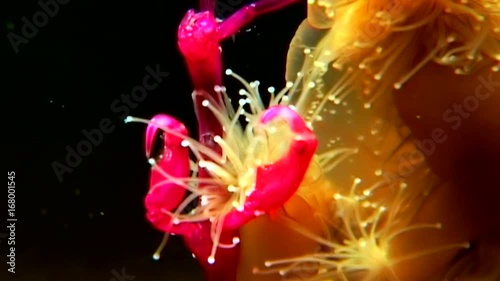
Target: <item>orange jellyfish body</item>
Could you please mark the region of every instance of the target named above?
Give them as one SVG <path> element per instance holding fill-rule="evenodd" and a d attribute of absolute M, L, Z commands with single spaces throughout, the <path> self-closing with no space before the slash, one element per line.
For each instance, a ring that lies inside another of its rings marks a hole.
<path fill-rule="evenodd" d="M 494 208 L 500 194 L 495 176 L 500 167 L 500 115 L 498 111 L 500 99 L 495 90 L 500 84 L 499 66 L 500 56 L 500 2 L 496 1 L 409 0 L 381 1 L 310 1 L 308 19 L 299 27 L 290 47 L 286 77 L 289 82 L 299 79 L 302 87 L 290 96 L 290 102 L 312 127 L 319 140 L 317 155 L 309 170 L 310 182 L 304 181 L 297 194 L 311 206 L 316 221 L 326 229 L 322 235 L 313 227 L 290 222 L 297 231 L 311 238 L 322 248 L 299 257 L 288 256 L 286 249 L 275 248 L 267 253 L 257 253 L 260 257 L 252 262 L 262 272 L 275 272 L 273 280 L 292 279 L 307 266 L 308 280 L 438 280 L 460 278 L 494 280 L 500 276 L 500 255 L 493 249 L 498 249 L 500 226 L 498 208 Z M 261 280 L 257 277 L 246 276 L 240 280 Z M 316 268 L 316 274 L 311 274 L 311 268 Z"/>

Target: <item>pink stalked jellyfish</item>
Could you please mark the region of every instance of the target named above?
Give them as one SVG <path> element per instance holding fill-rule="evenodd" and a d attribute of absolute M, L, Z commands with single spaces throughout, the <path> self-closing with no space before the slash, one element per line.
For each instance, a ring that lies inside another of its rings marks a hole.
<path fill-rule="evenodd" d="M 205 267 L 208 279 L 234 278 L 232 274 L 236 268 L 239 253 L 233 249 L 239 242 L 237 231 L 239 227 L 260 215 L 277 211 L 295 194 L 307 171 L 317 145 L 315 136 L 300 116 L 289 106 L 277 104 L 284 94 L 277 94 L 268 109 L 258 100 L 255 86 L 246 84 L 248 92 L 240 92 L 246 97 L 240 100 L 240 106 L 235 110 L 227 103 L 216 109 L 207 99 L 202 104 L 211 111 L 225 130 L 222 136 L 214 135 L 213 142 L 218 146 L 217 150 L 188 137 L 184 126 L 178 121 L 168 115 L 158 115 L 150 120 L 129 117 L 126 121 L 136 121 L 148 123 L 146 138 L 146 152 L 148 156 L 152 146 L 152 138 L 160 128 L 164 133 L 164 151 L 158 160 L 150 160 L 153 166 L 150 191 L 146 199 L 149 220 L 158 228 L 168 233 L 183 235 L 188 246 Z M 200 199 L 199 205 L 188 213 L 182 213 L 190 202 Z M 237 119 L 246 117 L 248 124 L 244 130 Z M 196 156 L 196 163 L 189 160 L 188 149 Z M 205 170 L 207 177 L 200 177 L 200 170 Z M 186 191 L 192 193 L 184 200 Z"/>
<path fill-rule="evenodd" d="M 240 100 L 240 108 L 233 109 L 224 90 L 221 77 L 222 71 L 220 41 L 232 35 L 259 14 L 275 10 L 297 1 L 265 0 L 244 7 L 226 20 L 218 22 L 213 15 L 214 1 L 201 1 L 201 12 L 188 11 L 179 28 L 179 47 L 185 58 L 194 87 L 193 98 L 199 129 L 199 141 L 190 138 L 184 125 L 171 116 L 160 114 L 149 120 L 128 117 L 126 122 L 136 121 L 149 123 L 146 134 L 146 155 L 150 157 L 153 142 L 159 130 L 163 131 L 164 150 L 158 159 L 151 158 L 152 169 L 150 189 L 145 201 L 148 219 L 154 226 L 168 234 L 182 235 L 187 245 L 204 268 L 207 280 L 228 281 L 235 280 L 239 253 L 238 228 L 257 216 L 278 210 L 295 194 L 308 168 L 317 144 L 315 136 L 302 119 L 291 107 L 279 104 L 288 87 L 272 101 L 268 109 L 262 103 L 255 84 L 249 84 L 230 71 L 226 72 L 240 80 L 246 85 L 245 99 Z M 187 205 L 197 199 L 199 206 L 187 212 Z M 239 122 L 239 117 L 246 117 L 248 124 L 244 129 Z M 196 161 L 189 160 L 189 150 L 195 155 Z"/>

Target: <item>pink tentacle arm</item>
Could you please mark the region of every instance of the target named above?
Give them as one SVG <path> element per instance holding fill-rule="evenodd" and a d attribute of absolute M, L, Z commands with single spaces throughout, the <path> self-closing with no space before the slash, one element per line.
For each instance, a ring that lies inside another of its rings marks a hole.
<path fill-rule="evenodd" d="M 193 97 L 194 101 L 195 109 L 199 122 L 199 129 L 200 141 L 204 142 L 204 138 L 208 140 L 210 146 L 213 136 L 222 134 L 222 129 L 214 117 L 212 112 L 202 106 L 203 100 L 208 98 L 200 93 L 207 93 L 209 97 L 215 106 L 221 105 L 222 101 L 219 93 L 214 92 L 214 86 L 222 84 L 222 68 L 220 42 L 226 38 L 232 36 L 256 17 L 263 14 L 278 10 L 284 7 L 300 1 L 301 0 L 261 0 L 256 3 L 245 6 L 227 19 L 218 23 L 213 12 L 215 5 L 215 0 L 200 0 L 200 7 L 202 12 L 196 13 L 192 10 L 188 11 L 180 24 L 178 32 L 178 44 L 181 52 L 184 56 L 195 90 Z"/>
<path fill-rule="evenodd" d="M 235 229 L 248 222 L 260 214 L 274 211 L 282 207 L 295 193 L 299 187 L 305 175 L 317 147 L 318 142 L 314 134 L 307 126 L 301 116 L 288 106 L 275 106 L 266 110 L 259 120 L 260 124 L 266 124 L 276 119 L 284 119 L 295 136 L 289 147 L 287 154 L 276 162 L 263 166 L 257 168 L 255 188 L 247 198 L 244 205 L 243 210 L 233 210 L 225 217 L 224 226 L 227 229 Z"/>
<path fill-rule="evenodd" d="M 216 19 L 210 11 L 196 13 L 192 10 L 189 10 L 179 26 L 178 35 L 178 44 L 181 51 L 184 56 L 191 78 L 194 88 L 193 96 L 195 112 L 199 122 L 199 131 L 200 141 L 209 146 L 213 136 L 222 134 L 222 129 L 212 112 L 203 107 L 202 103 L 207 97 L 205 94 L 212 100 L 215 105 L 222 105 L 221 95 L 213 90 L 216 85 L 221 85 L 222 65 L 218 39 L 217 38 L 217 26 Z M 206 137 L 207 141 L 202 140 Z"/>
<path fill-rule="evenodd" d="M 150 188 L 145 200 L 145 205 L 147 209 L 147 218 L 157 229 L 171 234 L 182 235 L 187 246 L 196 257 L 200 265 L 204 267 L 205 281 L 235 281 L 239 252 L 238 248 L 217 250 L 215 258 L 222 262 L 217 265 L 210 264 L 208 258 L 211 253 L 213 242 L 211 236 L 211 224 L 209 220 L 194 222 L 176 222 L 172 214 L 184 200 L 187 190 L 182 180 L 190 177 L 189 151 L 187 147 L 182 146 L 182 142 L 188 134 L 187 130 L 183 124 L 172 117 L 164 114 L 159 114 L 151 119 L 146 131 L 145 149 L 147 158 L 151 156 L 155 140 L 160 132 L 163 131 L 163 150 L 158 160 L 156 160 L 152 168 L 150 182 Z M 232 244 L 232 237 L 237 237 L 237 231 L 228 231 L 221 236 L 220 241 L 225 244 Z"/>
<path fill-rule="evenodd" d="M 152 119 L 146 130 L 146 157 L 150 157 L 155 138 L 159 132 L 160 128 L 168 128 L 169 132 L 164 133 L 163 146 L 163 151 L 158 160 L 156 160 L 152 168 L 150 180 L 150 188 L 145 200 L 145 204 L 147 211 L 147 219 L 157 228 L 165 232 L 184 235 L 191 232 L 194 226 L 186 223 L 175 224 L 172 217 L 169 213 L 174 211 L 184 199 L 187 189 L 171 179 L 186 178 L 190 176 L 189 155 L 188 148 L 181 146 L 182 136 L 187 136 L 187 130 L 183 124 L 172 117 L 162 114 L 158 114 Z M 170 133 L 174 131 L 176 135 Z"/>

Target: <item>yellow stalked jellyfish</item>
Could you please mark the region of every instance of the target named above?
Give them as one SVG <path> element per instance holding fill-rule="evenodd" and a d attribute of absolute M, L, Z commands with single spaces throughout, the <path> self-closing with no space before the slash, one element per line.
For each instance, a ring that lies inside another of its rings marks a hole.
<path fill-rule="evenodd" d="M 500 195 L 496 175 L 500 169 L 500 115 L 498 111 L 500 96 L 494 90 L 500 86 L 499 64 L 500 58 L 500 1 L 404 0 L 384 1 L 370 0 L 310 1 L 308 17 L 299 27 L 290 47 L 286 77 L 288 81 L 300 80 L 300 86 L 290 97 L 290 102 L 305 119 L 318 137 L 319 145 L 317 154 L 299 191 L 300 200 L 307 202 L 311 209 L 295 210 L 292 202 L 286 206 L 282 222 L 318 244 L 318 250 L 298 257 L 276 252 L 254 253 L 257 258 L 246 264 L 243 254 L 243 267 L 256 266 L 255 272 L 272 274 L 251 276 L 240 274 L 240 280 L 405 280 L 498 280 L 500 273 L 500 257 L 493 246 L 500 242 L 500 212 L 494 206 Z M 254 223 L 242 229 L 242 241 L 252 244 L 252 236 L 270 225 Z"/>

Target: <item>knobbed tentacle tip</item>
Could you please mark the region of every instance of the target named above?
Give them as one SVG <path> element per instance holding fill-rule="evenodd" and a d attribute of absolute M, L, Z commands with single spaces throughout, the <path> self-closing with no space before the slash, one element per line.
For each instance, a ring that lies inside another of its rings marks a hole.
<path fill-rule="evenodd" d="M 152 165 L 152 166 L 156 164 L 156 162 L 154 158 L 149 158 L 148 161 L 149 164 Z"/>
<path fill-rule="evenodd" d="M 215 263 L 215 258 L 213 256 L 209 256 L 207 260 L 208 263 L 211 264 L 211 265 Z"/>

